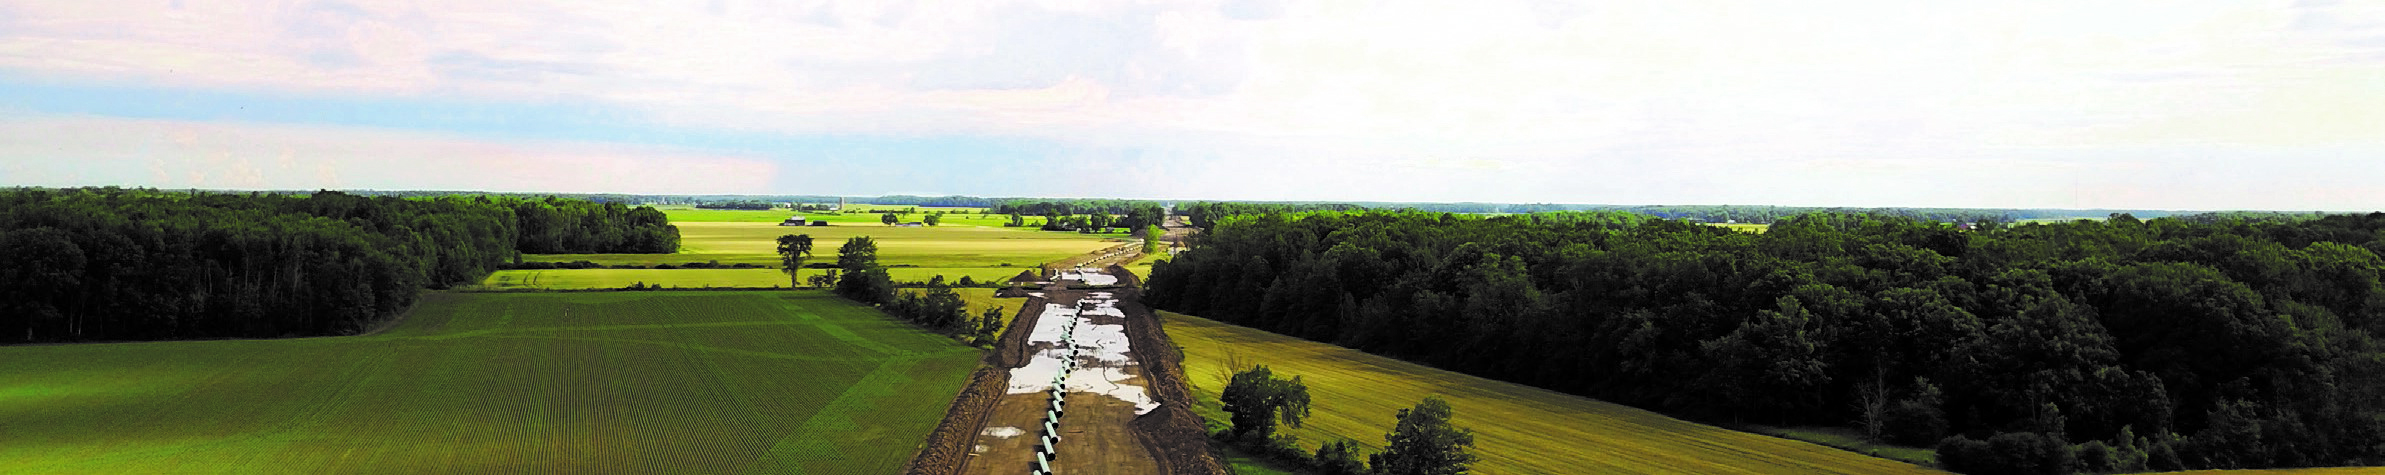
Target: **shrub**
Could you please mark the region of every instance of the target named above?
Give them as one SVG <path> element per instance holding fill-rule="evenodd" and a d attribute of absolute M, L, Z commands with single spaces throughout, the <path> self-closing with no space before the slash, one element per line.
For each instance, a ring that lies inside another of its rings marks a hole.
<path fill-rule="evenodd" d="M 1311 459 L 1311 467 L 1322 475 L 1360 475 L 1368 472 L 1362 461 L 1355 441 L 1344 439 L 1326 443 L 1320 446 Z"/>
<path fill-rule="evenodd" d="M 1892 443 L 1919 446 L 1944 437 L 1947 429 L 1947 422 L 1940 408 L 1918 401 L 1906 400 L 1898 402 L 1889 408 L 1883 416 L 1883 436 Z"/>
<path fill-rule="evenodd" d="M 1962 435 L 1954 435 L 1943 439 L 1935 446 L 1936 456 L 1943 469 L 1959 473 L 1976 474 L 1988 473 L 1984 468 L 1991 464 L 1994 456 L 1990 451 L 1986 442 L 1974 440 Z"/>
<path fill-rule="evenodd" d="M 2079 470 L 2091 472 L 2108 472 L 2114 470 L 2113 453 L 2110 447 L 2101 441 L 2090 441 L 2076 447 L 2075 452 Z"/>
<path fill-rule="evenodd" d="M 1948 470 L 1973 475 L 2006 475 L 2068 474 L 2076 470 L 2077 462 L 2070 447 L 2054 436 L 2029 432 L 2000 433 L 1983 442 L 1958 435 L 1941 440 L 1937 447 L 1940 464 Z"/>

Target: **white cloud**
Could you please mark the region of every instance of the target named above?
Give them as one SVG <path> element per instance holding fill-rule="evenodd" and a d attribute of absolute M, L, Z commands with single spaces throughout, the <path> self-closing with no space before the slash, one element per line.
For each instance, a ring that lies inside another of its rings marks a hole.
<path fill-rule="evenodd" d="M 431 189 L 513 191 L 663 193 L 773 193 L 779 164 L 765 159 L 650 147 L 574 143 L 493 141 L 424 133 L 333 127 L 103 118 L 22 117 L 0 120 L 0 181 L 9 185 L 78 186 L 101 184 L 166 188 L 249 189 Z"/>
<path fill-rule="evenodd" d="M 179 86 L 479 100 L 596 101 L 643 112 L 657 124 L 803 134 L 1021 136 L 1080 144 L 1089 150 L 1150 149 L 1152 154 L 1320 173 L 1355 173 L 1378 180 L 1316 187 L 1321 197 L 1396 199 L 1421 187 L 1450 199 L 1647 202 L 1649 193 L 1688 200 L 1743 199 L 1739 192 L 1663 192 L 1662 186 L 1573 187 L 1580 178 L 1627 172 L 1654 180 L 1799 193 L 1794 187 L 1756 186 L 1774 179 L 1840 183 L 1966 175 L 2068 183 L 2077 171 L 2118 166 L 2131 151 L 2203 147 L 2275 157 L 2308 147 L 2385 152 L 2385 2 L 2191 1 L 2027 2 L 1516 2 L 1334 1 L 602 2 L 435 0 L 403 3 L 234 2 L 173 6 L 134 2 L 13 2 L 0 7 L 0 68 L 70 76 L 141 80 Z M 1915 194 L 1809 194 L 1811 199 L 1901 200 Z M 1716 173 L 1780 173 L 1763 181 L 1713 178 Z M 2028 186 L 2015 200 L 2064 193 Z M 2194 174 L 2148 161 L 2154 173 Z M 1485 166 L 1367 166 L 1387 163 Z"/>

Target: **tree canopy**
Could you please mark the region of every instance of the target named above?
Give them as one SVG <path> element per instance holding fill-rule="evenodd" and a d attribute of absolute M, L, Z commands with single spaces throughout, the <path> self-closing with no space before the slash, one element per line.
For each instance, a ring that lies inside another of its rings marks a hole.
<path fill-rule="evenodd" d="M 327 191 L 308 195 L 249 193 L 179 193 L 108 188 L 64 190 L 12 190 L 0 193 L 0 339 L 34 342 L 325 335 L 361 332 L 410 306 L 419 290 L 472 283 L 523 253 L 672 252 L 678 245 L 678 232 L 658 210 L 576 200 L 478 196 L 366 197 Z"/>
<path fill-rule="evenodd" d="M 1409 211 L 1213 213 L 1189 249 L 1153 266 L 1145 299 L 1154 306 L 1510 381 L 1698 417 L 1825 425 L 1877 423 L 1879 434 L 1912 443 L 1952 434 L 1983 442 L 2005 433 L 2051 434 L 2057 443 L 2138 447 L 2142 454 L 2174 454 L 2180 469 L 2385 463 L 2385 366 L 2385 350 L 2374 337 L 2385 328 L 2385 213 L 2294 219 L 2115 219 L 1972 229 L 1900 215 L 1817 213 L 1785 218 L 1760 235 L 1627 212 L 1568 212 L 1481 216 Z M 1194 206 L 1196 222 L 1213 207 Z"/>

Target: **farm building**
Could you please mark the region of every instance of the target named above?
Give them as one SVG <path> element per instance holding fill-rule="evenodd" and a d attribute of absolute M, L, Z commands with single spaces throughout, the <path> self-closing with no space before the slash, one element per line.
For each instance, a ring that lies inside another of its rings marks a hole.
<path fill-rule="evenodd" d="M 778 225 L 782 226 L 807 226 L 806 217 L 802 216 L 794 216 L 787 219 Z"/>

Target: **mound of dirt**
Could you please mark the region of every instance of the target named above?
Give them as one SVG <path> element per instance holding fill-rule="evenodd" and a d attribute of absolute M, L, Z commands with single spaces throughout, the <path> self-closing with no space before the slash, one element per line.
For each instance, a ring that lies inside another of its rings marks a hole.
<path fill-rule="evenodd" d="M 1019 312 L 1010 323 L 988 356 L 988 363 L 997 368 L 1005 370 L 1025 365 L 1031 355 L 1028 341 L 1048 301 L 1043 297 L 1030 297 L 1021 306 Z"/>
<path fill-rule="evenodd" d="M 1116 277 L 1119 285 L 1127 287 L 1140 287 L 1141 283 L 1138 276 L 1122 265 L 1112 265 L 1105 268 L 1106 273 Z"/>
<path fill-rule="evenodd" d="M 1139 290 L 1129 288 L 1119 291 L 1119 307 L 1126 315 L 1126 328 L 1132 347 L 1147 350 L 1133 352 L 1141 366 L 1153 397 L 1162 406 L 1137 418 L 1132 424 L 1139 438 L 1169 475 L 1224 475 L 1232 473 L 1222 457 L 1208 445 L 1202 419 L 1191 409 L 1196 402 L 1180 363 L 1182 355 L 1174 351 L 1154 312 L 1139 302 Z"/>
<path fill-rule="evenodd" d="M 1019 275 L 1007 280 L 1011 283 L 1030 283 L 1047 281 L 1034 271 L 1031 270 L 1021 271 Z"/>

